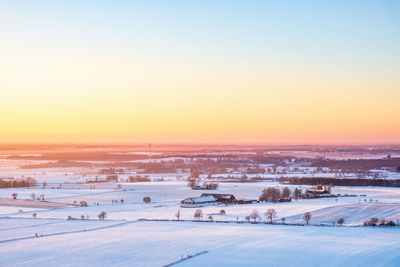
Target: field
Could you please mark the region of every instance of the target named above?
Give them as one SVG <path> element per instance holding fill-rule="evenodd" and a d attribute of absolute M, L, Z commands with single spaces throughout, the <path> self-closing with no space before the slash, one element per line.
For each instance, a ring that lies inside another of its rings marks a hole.
<path fill-rule="evenodd" d="M 293 192 L 296 187 L 306 192 L 311 186 L 282 184 L 273 178 L 283 174 L 265 174 L 265 180 L 254 182 L 219 182 L 217 190 L 191 190 L 185 178 L 190 175 L 189 169 L 178 172 L 154 173 L 145 174 L 150 177 L 148 182 L 128 182 L 129 175 L 137 175 L 141 171 L 126 168 L 118 181 L 87 183 L 87 181 L 100 176 L 101 166 L 80 168 L 76 167 L 29 168 L 23 169 L 19 166 L 42 160 L 9 159 L 5 157 L 0 160 L 1 177 L 32 177 L 37 180 L 37 186 L 0 189 L 0 266 L 165 266 L 173 263 L 179 266 L 299 266 L 398 266 L 400 262 L 400 228 L 384 226 L 367 227 L 362 224 L 372 218 L 384 219 L 398 224 L 400 219 L 400 187 L 373 187 L 333 186 L 331 193 L 337 197 L 299 199 L 281 203 L 263 202 L 248 204 L 206 204 L 189 208 L 181 207 L 181 201 L 186 198 L 199 196 L 203 193 L 219 193 L 232 194 L 239 199 L 258 199 L 264 188 L 288 188 Z M 274 209 L 276 214 L 271 225 L 265 213 L 269 209 Z M 297 166 L 293 172 L 307 172 L 307 167 Z M 255 209 L 260 216 L 253 219 L 247 218 Z M 312 216 L 308 225 L 303 218 L 308 211 Z M 200 208 L 203 217 L 194 218 L 194 214 Z M 335 177 L 335 172 L 325 172 L 325 177 Z M 220 173 L 217 177 L 230 177 L 232 173 Z M 99 220 L 98 215 L 104 211 L 106 215 L 104 220 Z M 150 197 L 150 203 L 143 202 L 143 197 Z M 339 226 L 337 221 L 344 218 L 343 225 Z M 287 172 L 287 176 L 299 174 Z M 190 164 L 194 160 L 184 159 Z M 81 206 L 81 202 L 85 202 L 88 206 Z M 175 215 L 179 212 L 179 220 Z"/>

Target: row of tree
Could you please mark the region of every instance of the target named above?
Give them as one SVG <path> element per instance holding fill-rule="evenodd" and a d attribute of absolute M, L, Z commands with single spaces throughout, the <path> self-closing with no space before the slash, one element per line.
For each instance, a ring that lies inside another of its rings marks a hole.
<path fill-rule="evenodd" d="M 312 185 L 329 184 L 337 186 L 370 186 L 391 187 L 400 187 L 400 180 L 376 179 L 359 179 L 345 178 L 341 179 L 320 177 L 320 178 L 315 177 L 301 178 L 294 177 L 292 178 L 280 178 L 279 181 L 282 182 L 287 182 L 294 185 Z"/>
<path fill-rule="evenodd" d="M 28 178 L 24 179 L 17 179 L 15 180 L 11 179 L 7 181 L 0 179 L 0 188 L 6 188 L 23 187 L 27 187 L 36 186 L 37 184 L 36 180 L 32 178 Z"/>
<path fill-rule="evenodd" d="M 292 197 L 296 199 L 301 198 L 302 198 L 302 190 L 298 188 L 297 188 L 292 192 L 288 187 L 284 187 L 281 191 L 281 189 L 277 187 L 269 187 L 264 189 L 259 197 L 259 201 L 269 202 L 290 201 Z"/>

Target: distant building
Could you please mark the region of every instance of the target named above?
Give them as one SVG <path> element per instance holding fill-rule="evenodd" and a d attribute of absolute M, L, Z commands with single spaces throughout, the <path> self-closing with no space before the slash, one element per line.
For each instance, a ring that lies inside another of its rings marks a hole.
<path fill-rule="evenodd" d="M 230 204 L 237 203 L 236 198 L 231 194 L 218 194 L 208 193 L 204 193 L 199 197 L 193 197 L 187 198 L 181 201 L 182 207 L 189 207 L 206 205 L 211 204 L 221 204 L 219 203 Z"/>
<path fill-rule="evenodd" d="M 211 196 L 202 196 L 200 197 L 195 197 L 187 198 L 181 201 L 181 204 L 188 205 L 195 205 L 206 204 L 213 203 L 217 202 L 217 199 L 215 197 Z"/>
<path fill-rule="evenodd" d="M 331 186 L 329 185 L 318 185 L 316 186 L 311 188 L 307 190 L 307 193 L 311 194 L 313 196 L 317 196 L 327 194 L 331 194 Z"/>
<path fill-rule="evenodd" d="M 217 199 L 217 202 L 228 203 L 236 203 L 236 199 L 234 195 L 233 194 L 229 194 L 213 193 L 204 193 L 200 196 L 203 197 L 212 196 Z"/>

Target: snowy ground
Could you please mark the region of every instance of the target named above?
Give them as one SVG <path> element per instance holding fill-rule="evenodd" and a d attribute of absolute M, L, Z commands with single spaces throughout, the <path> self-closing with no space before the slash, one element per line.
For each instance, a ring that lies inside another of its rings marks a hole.
<path fill-rule="evenodd" d="M 54 230 L 52 235 L 5 242 L 0 243 L 1 266 L 163 266 L 178 261 L 184 257 L 204 251 L 208 252 L 181 262 L 176 266 L 341 266 L 398 266 L 400 262 L 400 230 L 392 228 L 379 229 L 375 228 L 278 226 L 270 225 L 252 225 L 187 222 L 130 222 L 105 226 L 106 221 L 99 223 L 104 227 L 93 230 L 64 232 L 65 224 L 76 223 L 72 222 L 46 224 Z M 57 226 L 61 233 L 55 234 Z M 67 226 L 75 231 L 75 226 Z"/>
<path fill-rule="evenodd" d="M 49 182 L 47 187 L 0 189 L 0 266 L 163 266 L 201 252 L 205 253 L 180 262 L 178 266 L 400 266 L 400 227 L 360 227 L 364 221 L 374 217 L 395 220 L 400 219 L 400 188 L 358 187 L 334 187 L 331 193 L 345 195 L 357 195 L 352 197 L 300 200 L 287 203 L 258 203 L 243 205 L 200 206 L 203 213 L 202 221 L 208 221 L 210 215 L 215 222 L 193 222 L 193 215 L 198 208 L 182 208 L 179 203 L 183 198 L 200 196 L 203 192 L 232 193 L 238 198 L 257 199 L 265 187 L 284 187 L 276 182 L 242 183 L 220 183 L 217 191 L 190 190 L 185 182 L 176 181 L 181 174 L 153 174 L 152 178 L 166 177 L 168 181 L 160 182 L 130 183 L 114 183 L 82 184 L 83 179 L 80 168 L 63 168 L 22 170 L 17 168 L 22 161 L 0 160 L 0 175 L 32 177 Z M 255 210 L 261 215 L 260 222 L 267 220 L 264 214 L 270 208 L 276 209 L 276 223 L 285 218 L 287 223 L 304 223 L 302 218 L 305 212 L 310 212 L 312 216 L 309 226 L 298 226 L 237 223 L 246 221 L 245 217 Z M 46 202 L 60 203 L 59 208 L 22 206 L 31 199 L 32 193 L 36 196 L 44 195 Z M 14 205 L 8 201 L 1 203 L 1 199 L 11 199 L 12 193 L 17 193 L 19 201 Z M 182 221 L 144 221 L 139 219 L 155 219 L 174 220 L 178 210 Z M 345 227 L 331 227 L 340 218 L 345 218 Z M 66 204 L 78 204 L 85 200 L 89 207 L 74 207 Z M 106 220 L 98 221 L 98 214 L 106 211 Z M 289 186 L 292 190 L 298 187 L 305 191 L 309 186 Z M 151 203 L 142 203 L 145 196 L 151 197 Z M 225 215 L 220 214 L 221 209 L 225 211 Z M 56 189 L 61 182 L 61 189 Z M 75 219 L 66 220 L 69 216 Z"/>

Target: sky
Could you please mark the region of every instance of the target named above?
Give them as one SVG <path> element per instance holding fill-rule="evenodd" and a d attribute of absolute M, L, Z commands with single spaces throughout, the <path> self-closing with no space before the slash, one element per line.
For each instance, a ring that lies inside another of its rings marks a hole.
<path fill-rule="evenodd" d="M 178 1 L 80 1 L 76 0 L 64 1 L 6 1 L 0 0 L 0 142 L 74 142 L 153 143 L 323 144 L 400 143 L 400 11 L 400 1 L 259 1 L 255 0 L 237 1 L 208 0 Z"/>

